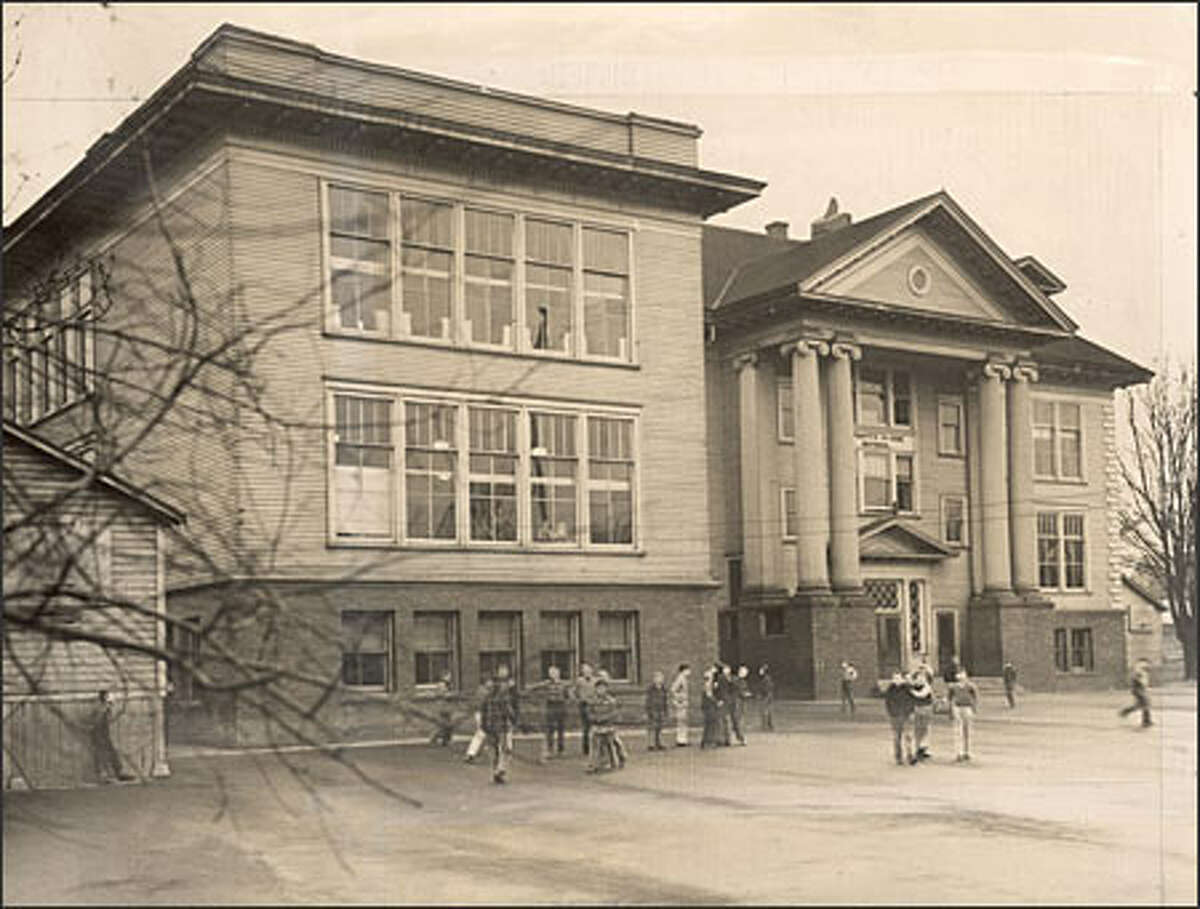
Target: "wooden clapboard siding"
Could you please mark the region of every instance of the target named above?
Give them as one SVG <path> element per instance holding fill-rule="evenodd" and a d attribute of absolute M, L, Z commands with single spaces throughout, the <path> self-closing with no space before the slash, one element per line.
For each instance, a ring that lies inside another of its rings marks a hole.
<path fill-rule="evenodd" d="M 287 543 L 270 553 L 276 570 L 329 576 L 377 563 L 372 576 L 523 579 L 533 572 L 548 581 L 581 577 L 627 581 L 708 578 L 699 243 L 698 231 L 642 219 L 635 234 L 634 259 L 638 369 L 575 362 L 540 360 L 411 344 L 322 336 L 319 182 L 315 174 L 235 160 L 230 165 L 236 280 L 250 314 L 291 302 L 294 316 L 310 326 L 280 338 L 258 365 L 271 410 L 316 427 L 323 420 L 325 376 L 361 382 L 627 405 L 642 409 L 642 519 L 646 554 L 638 556 L 408 551 L 399 560 L 360 550 L 327 548 L 325 439 L 321 431 L 295 431 L 287 451 L 244 445 L 238 466 L 246 480 L 246 500 L 254 503 L 246 519 L 271 534 L 282 525 Z"/>
<path fill-rule="evenodd" d="M 621 155 L 631 154 L 631 144 L 638 155 L 695 167 L 696 130 L 689 127 L 628 118 L 500 92 L 439 78 L 386 67 L 316 56 L 311 48 L 286 42 L 265 41 L 242 35 L 230 35 L 219 46 L 201 54 L 198 66 L 237 78 L 284 85 L 300 90 L 460 124 Z"/>

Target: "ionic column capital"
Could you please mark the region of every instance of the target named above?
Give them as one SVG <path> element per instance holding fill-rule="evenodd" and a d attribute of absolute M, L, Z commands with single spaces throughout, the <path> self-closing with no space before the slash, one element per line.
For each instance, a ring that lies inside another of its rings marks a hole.
<path fill-rule="evenodd" d="M 1007 364 L 995 361 L 991 361 L 984 364 L 981 370 L 981 374 L 984 378 L 1004 381 L 1012 378 L 1012 368 Z"/>
<path fill-rule="evenodd" d="M 781 355 L 788 357 L 795 353 L 801 356 L 817 355 L 822 356 L 829 356 L 830 348 L 828 343 L 820 339 L 808 338 L 801 338 L 794 341 L 784 343 L 780 348 Z"/>
<path fill-rule="evenodd" d="M 860 346 L 851 342 L 843 341 L 836 341 L 830 345 L 830 355 L 835 359 L 845 359 L 853 361 L 861 360 L 862 355 L 862 351 Z"/>
<path fill-rule="evenodd" d="M 1037 365 L 1031 362 L 1018 362 L 1011 367 L 1011 377 L 1014 382 L 1022 382 L 1035 383 L 1039 381 L 1039 376 Z"/>
<path fill-rule="evenodd" d="M 733 359 L 733 367 L 736 372 L 740 372 L 746 368 L 756 366 L 758 362 L 758 352 L 746 352 L 736 355 Z"/>

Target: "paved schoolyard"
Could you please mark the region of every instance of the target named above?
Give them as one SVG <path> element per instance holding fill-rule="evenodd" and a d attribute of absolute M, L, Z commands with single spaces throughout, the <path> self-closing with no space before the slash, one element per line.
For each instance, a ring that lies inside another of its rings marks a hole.
<path fill-rule="evenodd" d="M 4 809 L 4 896 L 7 903 L 171 904 L 409 902 L 432 903 L 1135 903 L 1196 905 L 1196 687 L 1181 684 L 1155 692 L 1157 726 L 1145 731 L 1114 713 L 1129 698 L 1123 693 L 1024 697 L 1015 712 L 985 701 L 978 721 L 976 761 L 955 765 L 949 723 L 940 717 L 934 730 L 932 762 L 916 767 L 895 767 L 880 701 L 865 700 L 855 721 L 845 721 L 831 705 L 780 705 L 780 732 L 751 735 L 749 747 L 700 752 L 695 747 L 647 755 L 639 732 L 629 732 L 634 758 L 626 770 L 591 778 L 576 755 L 538 767 L 535 742 L 522 742 L 509 786 L 492 786 L 486 766 L 465 766 L 456 754 L 420 745 L 347 750 L 370 776 L 421 801 L 418 809 L 381 794 L 318 754 L 174 757 L 172 778 L 139 786 L 6 794 Z"/>

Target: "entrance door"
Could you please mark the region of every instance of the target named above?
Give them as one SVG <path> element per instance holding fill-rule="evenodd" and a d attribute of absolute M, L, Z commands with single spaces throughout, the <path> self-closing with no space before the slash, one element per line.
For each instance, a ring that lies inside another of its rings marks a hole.
<path fill-rule="evenodd" d="M 937 665 L 933 668 L 938 672 L 944 672 L 951 663 L 957 663 L 957 616 L 955 612 L 949 611 L 938 611 L 936 629 L 937 635 Z"/>
<path fill-rule="evenodd" d="M 889 679 L 893 673 L 903 671 L 903 663 L 901 625 L 900 615 L 890 614 L 878 614 L 877 619 L 877 657 L 880 676 Z"/>

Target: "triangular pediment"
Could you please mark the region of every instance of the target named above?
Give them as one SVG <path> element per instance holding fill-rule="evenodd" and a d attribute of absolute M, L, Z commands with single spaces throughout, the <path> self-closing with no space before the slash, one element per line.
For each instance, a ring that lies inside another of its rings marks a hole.
<path fill-rule="evenodd" d="M 813 287 L 823 293 L 912 309 L 923 309 L 931 312 L 994 321 L 1008 321 L 1003 309 L 992 301 L 963 267 L 959 266 L 934 240 L 918 227 L 911 227 L 827 281 Z"/>
<path fill-rule="evenodd" d="M 890 517 L 860 527 L 860 558 L 866 560 L 901 561 L 921 561 L 938 560 L 957 555 L 956 551 L 898 518 Z"/>

